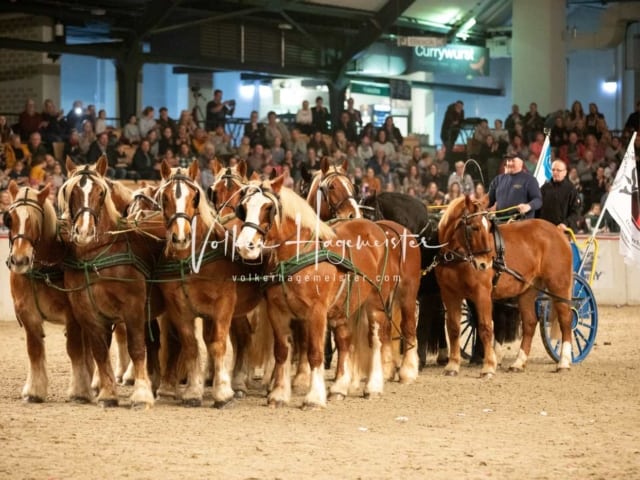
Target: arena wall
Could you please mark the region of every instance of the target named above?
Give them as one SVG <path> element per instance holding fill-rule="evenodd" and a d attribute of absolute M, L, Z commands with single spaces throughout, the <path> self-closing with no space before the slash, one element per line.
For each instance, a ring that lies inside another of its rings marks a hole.
<path fill-rule="evenodd" d="M 600 236 L 599 241 L 599 249 L 593 286 L 594 294 L 599 305 L 640 305 L 640 288 L 636 288 L 640 283 L 640 269 L 627 268 L 618 252 L 619 240 L 617 236 Z M 5 260 L 8 255 L 9 247 L 6 234 L 0 234 L 0 321 L 16 321 L 10 290 L 9 273 Z M 579 237 L 579 241 L 584 241 L 585 237 Z"/>

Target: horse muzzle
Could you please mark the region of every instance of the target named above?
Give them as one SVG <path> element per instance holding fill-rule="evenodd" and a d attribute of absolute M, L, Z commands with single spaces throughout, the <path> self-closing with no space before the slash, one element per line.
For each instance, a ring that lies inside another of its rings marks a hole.
<path fill-rule="evenodd" d="M 478 258 L 474 257 L 472 261 L 472 263 L 475 269 L 479 271 L 485 271 L 492 267 L 492 260 L 490 259 Z"/>
<path fill-rule="evenodd" d="M 33 261 L 33 257 L 24 255 L 18 255 L 10 254 L 6 261 L 7 267 L 13 272 L 19 274 L 23 274 L 28 272 L 32 267 Z"/>

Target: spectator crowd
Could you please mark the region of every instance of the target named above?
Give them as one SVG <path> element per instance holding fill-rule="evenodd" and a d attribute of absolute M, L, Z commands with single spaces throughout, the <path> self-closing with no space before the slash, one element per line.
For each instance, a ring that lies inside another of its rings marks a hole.
<path fill-rule="evenodd" d="M 570 110 L 541 114 L 533 102 L 523 115 L 516 104 L 504 119 L 494 119 L 492 129 L 487 119 L 477 119 L 473 134 L 464 149 L 456 153 L 456 145 L 464 119 L 464 105 L 460 100 L 449 106 L 441 128 L 442 146 L 432 153 L 416 142 L 406 141 L 390 115 L 379 129 L 371 123 L 363 124 L 360 112 L 349 97 L 335 124 L 322 98 L 317 97 L 313 106 L 303 100 L 293 123 L 284 123 L 273 110 L 263 120 L 255 110 L 243 127 L 241 138 L 232 138 L 226 126 L 226 118 L 233 113 L 235 102 L 222 100 L 223 91 L 216 90 L 212 101 L 207 104 L 205 118 L 200 125 L 189 110 L 183 110 L 175 120 L 166 107 L 147 106 L 139 115 L 131 114 L 121 126 L 110 125 L 105 112 L 76 100 L 67 114 L 46 99 L 39 113 L 33 100 L 29 99 L 15 124 L 9 125 L 5 117 L 0 116 L 0 138 L 2 145 L 0 160 L 0 201 L 6 196 L 5 188 L 10 180 L 39 189 L 47 182 L 58 188 L 65 180 L 65 166 L 57 160 L 68 157 L 77 165 L 95 162 L 102 154 L 108 158 L 110 176 L 117 179 L 159 179 L 159 166 L 164 159 L 173 167 L 186 167 L 194 161 L 199 162 L 202 187 L 206 188 L 213 182 L 212 163 L 215 158 L 228 166 L 245 159 L 249 171 L 269 175 L 284 174 L 288 185 L 303 195 L 322 158 L 329 157 L 338 164 L 347 161 L 349 175 L 361 196 L 378 192 L 398 191 L 417 197 L 428 206 L 444 205 L 463 194 L 483 195 L 494 176 L 504 172 L 504 158 L 518 156 L 524 160 L 524 169 L 533 173 L 548 131 L 554 160 L 561 160 L 567 169 L 567 177 L 579 193 L 580 209 L 579 230 L 588 232 L 605 200 L 632 134 L 640 128 L 640 101 L 621 132 L 609 132 L 605 117 L 592 102 L 584 112 L 581 102 L 575 101 Z M 611 221 L 605 227 L 614 230 L 616 225 Z M 467 160 L 471 158 L 475 160 L 473 168 Z"/>

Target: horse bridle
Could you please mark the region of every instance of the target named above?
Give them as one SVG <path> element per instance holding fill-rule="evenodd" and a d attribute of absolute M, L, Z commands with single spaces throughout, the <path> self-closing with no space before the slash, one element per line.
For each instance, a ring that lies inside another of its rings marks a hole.
<path fill-rule="evenodd" d="M 83 213 L 88 212 L 93 217 L 95 226 L 98 225 L 99 212 L 104 204 L 108 187 L 99 184 L 101 182 L 93 182 L 100 186 L 103 190 L 101 197 L 99 206 L 97 211 L 90 207 L 82 207 L 79 211 L 74 214 L 71 211 L 71 207 L 69 204 L 70 213 L 72 213 L 72 225 L 75 225 L 76 221 Z M 78 172 L 73 176 L 82 176 L 78 183 L 82 187 L 84 185 L 88 178 L 99 179 L 100 177 L 96 172 L 88 169 L 88 166 Z M 66 185 L 63 189 L 63 195 L 66 199 Z"/>
<path fill-rule="evenodd" d="M 226 167 L 224 174 L 218 179 L 213 183 L 209 189 L 210 193 L 209 199 L 217 212 L 221 212 L 228 204 L 235 194 L 225 201 L 220 205 L 217 204 L 217 193 L 213 188 L 220 182 L 225 180 L 227 190 L 230 191 L 234 183 L 239 186 L 242 191 L 244 184 L 244 178 L 241 176 L 233 173 L 230 167 Z"/>
<path fill-rule="evenodd" d="M 276 210 L 280 212 L 281 210 L 281 205 L 279 197 L 274 191 L 262 188 L 258 188 L 244 195 L 236 211 L 236 216 L 243 221 L 242 228 L 247 227 L 253 228 L 265 238 L 270 230 L 275 218 Z M 270 218 L 266 228 L 262 228 L 260 225 L 253 222 L 246 221 L 246 216 L 238 215 L 238 209 L 242 207 L 242 202 L 246 199 L 258 193 L 260 193 L 271 201 L 273 205 L 270 214 Z"/>
<path fill-rule="evenodd" d="M 12 235 L 10 226 L 11 220 L 7 221 L 10 217 L 10 213 L 20 207 L 28 207 L 35 208 L 40 213 L 42 222 L 44 224 L 44 216 L 45 216 L 43 207 L 35 200 L 28 198 L 29 188 L 27 187 L 24 198 L 16 199 L 9 209 L 4 212 L 3 221 L 4 225 L 9 229 L 9 238 L 10 250 L 12 247 L 15 240 L 22 239 L 30 243 L 35 250 L 38 240 L 34 239 L 27 235 L 19 233 L 15 235 Z"/>
<path fill-rule="evenodd" d="M 443 253 L 443 259 L 447 262 L 451 262 L 457 260 L 472 263 L 475 256 L 487 254 L 493 251 L 491 248 L 475 251 L 472 250 L 471 245 L 471 230 L 472 228 L 469 222 L 473 217 L 480 216 L 486 216 L 489 212 L 484 211 L 473 213 L 469 213 L 465 210 L 454 230 L 454 232 L 463 226 L 464 230 L 465 249 L 462 253 L 454 250 L 449 250 Z"/>
<path fill-rule="evenodd" d="M 346 202 L 353 199 L 355 202 L 354 190 L 353 185 L 351 181 L 347 175 L 338 171 L 334 171 L 327 174 L 321 181 L 319 186 L 322 196 L 326 202 L 329 208 L 331 217 L 333 217 L 338 213 L 341 206 Z M 351 191 L 348 193 L 350 194 L 335 205 L 331 203 L 329 195 L 329 181 L 334 177 L 343 177 L 347 179 L 348 183 L 351 187 Z"/>
<path fill-rule="evenodd" d="M 170 177 L 162 189 L 159 189 L 157 194 L 161 200 L 162 196 L 161 192 L 171 184 L 175 182 L 176 184 L 176 199 L 181 196 L 180 182 L 184 182 L 195 191 L 195 196 L 193 202 L 193 206 L 197 209 L 200 199 L 200 191 L 196 183 L 188 176 L 179 173 Z M 177 212 L 172 215 L 166 223 L 166 228 L 169 229 L 174 222 L 181 218 L 185 220 L 191 225 L 193 218 L 183 212 Z M 161 201 L 158 205 L 161 210 L 164 211 Z M 196 213 L 194 216 L 198 214 L 196 209 Z"/>

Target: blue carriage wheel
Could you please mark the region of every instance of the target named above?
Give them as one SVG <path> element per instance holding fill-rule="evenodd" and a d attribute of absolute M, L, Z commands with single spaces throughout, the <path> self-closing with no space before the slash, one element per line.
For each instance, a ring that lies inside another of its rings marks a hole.
<path fill-rule="evenodd" d="M 572 363 L 579 363 L 586 357 L 595 343 L 598 323 L 598 315 L 597 306 L 593 292 L 588 283 L 582 276 L 574 274 L 571 312 L 572 310 Z M 561 340 L 551 338 L 551 327 L 550 316 L 552 304 L 548 296 L 539 296 L 536 302 L 536 310 L 540 325 L 541 335 L 544 347 L 552 358 L 558 363 L 560 357 Z"/>

